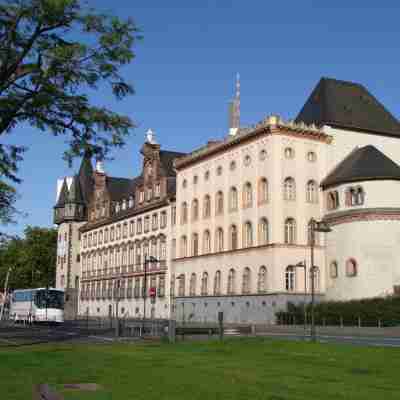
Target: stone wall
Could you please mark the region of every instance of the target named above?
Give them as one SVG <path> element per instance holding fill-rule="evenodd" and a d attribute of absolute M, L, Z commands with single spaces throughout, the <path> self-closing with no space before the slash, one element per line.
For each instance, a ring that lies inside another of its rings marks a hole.
<path fill-rule="evenodd" d="M 175 310 L 176 319 L 178 322 L 193 323 L 218 323 L 218 312 L 222 311 L 224 314 L 224 323 L 241 324 L 241 323 L 268 324 L 275 324 L 276 320 L 275 315 L 276 312 L 286 310 L 288 301 L 297 304 L 304 302 L 304 295 L 297 294 L 275 293 L 276 294 L 254 295 L 220 296 L 177 297 L 175 300 L 176 309 Z M 322 301 L 323 295 L 316 295 L 316 301 Z M 306 301 L 310 302 L 310 295 L 308 295 Z"/>

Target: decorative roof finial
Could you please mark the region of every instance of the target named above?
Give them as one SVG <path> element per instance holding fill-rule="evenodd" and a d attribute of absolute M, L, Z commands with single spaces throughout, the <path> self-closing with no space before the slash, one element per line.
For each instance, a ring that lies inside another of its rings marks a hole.
<path fill-rule="evenodd" d="M 240 102 L 240 75 L 238 72 L 236 75 L 236 100 L 237 98 Z"/>
<path fill-rule="evenodd" d="M 148 129 L 146 133 L 146 143 L 153 144 L 157 144 L 157 143 L 154 136 L 156 136 L 155 135 L 152 129 Z"/>
<path fill-rule="evenodd" d="M 229 123 L 229 134 L 230 136 L 234 136 L 238 133 L 240 126 L 240 75 L 241 74 L 237 73 L 236 78 L 236 89 L 235 98 L 230 102 Z"/>
<path fill-rule="evenodd" d="M 97 160 L 96 163 L 95 170 L 96 172 L 104 174 L 105 173 L 104 169 L 103 162 L 99 160 Z"/>

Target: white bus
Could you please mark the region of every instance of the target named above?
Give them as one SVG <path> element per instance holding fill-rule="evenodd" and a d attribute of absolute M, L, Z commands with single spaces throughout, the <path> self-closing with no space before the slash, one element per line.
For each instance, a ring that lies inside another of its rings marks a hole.
<path fill-rule="evenodd" d="M 62 290 L 51 288 L 37 288 L 35 289 L 26 289 L 14 290 L 11 296 L 9 315 L 9 318 L 15 322 L 23 321 L 24 322 L 55 322 L 59 323 L 64 322 L 64 291 Z"/>

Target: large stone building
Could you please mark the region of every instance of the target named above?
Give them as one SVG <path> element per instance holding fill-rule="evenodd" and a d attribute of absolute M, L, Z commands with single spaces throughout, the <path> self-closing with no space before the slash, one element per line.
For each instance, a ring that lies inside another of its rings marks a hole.
<path fill-rule="evenodd" d="M 397 291 L 400 284 L 399 256 L 396 250 L 400 243 L 400 209 L 395 200 L 400 189 L 400 153 L 397 149 L 400 137 L 400 124 L 362 85 L 322 78 L 293 122 L 273 115 L 250 127 L 240 127 L 240 88 L 238 82 L 236 95 L 231 105 L 230 128 L 226 137 L 212 141 L 188 154 L 161 151 L 150 134 L 142 150 L 144 158 L 142 175 L 134 179 L 109 178 L 99 166 L 93 172 L 85 158 L 78 176 L 64 181 L 55 210 L 60 233 L 57 285 L 61 287 L 80 287 L 79 312 L 107 316 L 119 304 L 120 312 L 135 317 L 143 317 L 143 257 L 150 255 L 159 260 L 149 268 L 150 278 L 146 287 L 157 292 L 147 316 L 168 317 L 175 306 L 178 320 L 215 322 L 219 311 L 223 311 L 227 322 L 273 322 L 275 312 L 285 308 L 288 301 L 300 302 L 310 295 L 312 284 L 319 299 L 346 299 L 387 295 Z M 327 221 L 332 232 L 315 234 L 314 258 L 315 272 L 311 281 L 311 220 Z M 66 268 L 63 258 L 67 252 L 72 260 Z M 82 183 L 86 182 L 90 187 L 83 190 Z"/>

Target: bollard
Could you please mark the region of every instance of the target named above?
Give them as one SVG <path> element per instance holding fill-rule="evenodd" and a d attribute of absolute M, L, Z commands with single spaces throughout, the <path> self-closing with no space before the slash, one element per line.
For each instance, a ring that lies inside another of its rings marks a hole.
<path fill-rule="evenodd" d="M 381 328 L 381 319 L 378 319 L 378 328 Z"/>
<path fill-rule="evenodd" d="M 362 318 L 358 317 L 358 326 L 360 329 L 361 325 L 361 319 Z"/>
<path fill-rule="evenodd" d="M 340 327 L 343 328 L 343 318 L 341 315 L 340 320 Z"/>
<path fill-rule="evenodd" d="M 251 327 L 251 334 L 254 336 L 256 336 L 256 328 L 255 324 L 252 324 Z"/>

